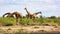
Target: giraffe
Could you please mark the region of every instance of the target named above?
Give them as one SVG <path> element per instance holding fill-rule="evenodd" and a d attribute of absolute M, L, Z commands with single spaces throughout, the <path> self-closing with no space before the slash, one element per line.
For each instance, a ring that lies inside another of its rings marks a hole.
<path fill-rule="evenodd" d="M 29 18 L 30 18 L 32 14 L 26 9 L 28 8 L 24 8 L 26 11 L 27 12 L 26 17 Z"/>
<path fill-rule="evenodd" d="M 12 17 L 13 18 L 15 17 L 11 14 L 13 13 L 7 12 L 9 13 L 5 13 L 3 16 L 3 19 L 7 14 L 7 17 Z"/>
<path fill-rule="evenodd" d="M 25 9 L 27 13 L 26 17 L 27 15 L 27 18 L 35 19 L 36 15 L 40 13 L 41 15 L 42 13 L 43 12 L 39 12 L 31 14 L 27 9 L 26 7 Z"/>
<path fill-rule="evenodd" d="M 11 14 L 15 15 L 16 19 L 16 22 L 18 22 L 18 19 L 22 20 L 23 16 L 22 14 L 16 11 Z"/>
<path fill-rule="evenodd" d="M 43 13 L 41 12 L 35 12 L 37 13 L 33 13 L 31 17 L 33 19 L 37 18 L 36 17 L 36 15 L 41 14 Z"/>

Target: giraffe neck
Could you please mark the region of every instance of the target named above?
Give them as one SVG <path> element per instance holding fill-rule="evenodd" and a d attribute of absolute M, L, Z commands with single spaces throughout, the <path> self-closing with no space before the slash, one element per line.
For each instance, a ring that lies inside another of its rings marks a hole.
<path fill-rule="evenodd" d="M 38 13 L 34 13 L 33 15 L 41 14 L 41 12 L 36 12 Z"/>
<path fill-rule="evenodd" d="M 30 12 L 29 13 L 27 9 L 25 9 L 29 16 Z"/>

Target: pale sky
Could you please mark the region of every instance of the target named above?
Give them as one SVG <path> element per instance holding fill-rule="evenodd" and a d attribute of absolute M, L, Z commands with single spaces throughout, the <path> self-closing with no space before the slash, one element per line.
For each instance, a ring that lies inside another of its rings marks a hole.
<path fill-rule="evenodd" d="M 34 13 L 37 12 L 42 11 L 42 15 L 47 17 L 48 16 L 58 16 L 56 17 L 60 16 L 60 0 L 0 0 L 0 16 L 1 16 L 6 13 L 8 12 L 12 12 L 17 11 L 23 14 L 24 15 L 26 15 L 26 11 L 23 9 L 26 7 L 30 13 Z"/>

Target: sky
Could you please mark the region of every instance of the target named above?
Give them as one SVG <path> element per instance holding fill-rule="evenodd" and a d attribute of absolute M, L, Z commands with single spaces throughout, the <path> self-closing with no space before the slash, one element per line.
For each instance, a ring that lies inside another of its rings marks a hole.
<path fill-rule="evenodd" d="M 33 13 L 41 11 L 42 12 L 42 16 L 48 17 L 51 16 L 56 16 L 56 17 L 60 16 L 60 0 L 0 0 L 0 16 L 1 16 L 6 13 L 8 12 L 12 12 L 17 11 L 21 13 L 23 14 L 21 15 L 26 15 L 27 14 L 25 10 L 23 9 L 26 8 L 27 8 L 29 12 L 33 14 Z M 40 14 L 39 13 L 39 15 L 40 15 Z"/>

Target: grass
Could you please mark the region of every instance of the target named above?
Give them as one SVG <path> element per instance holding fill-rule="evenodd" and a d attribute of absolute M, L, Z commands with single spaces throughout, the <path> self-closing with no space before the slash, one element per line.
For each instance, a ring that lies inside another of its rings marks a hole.
<path fill-rule="evenodd" d="M 19 21 L 19 24 L 24 25 L 46 25 L 55 26 L 60 25 L 60 19 L 56 18 L 37 18 L 33 20 L 34 19 L 31 19 L 23 18 L 22 21 Z M 8 26 L 11 25 L 16 25 L 16 23 L 17 23 L 15 18 L 11 18 L 7 17 L 9 18 L 4 18 L 0 17 L 0 25 Z"/>

